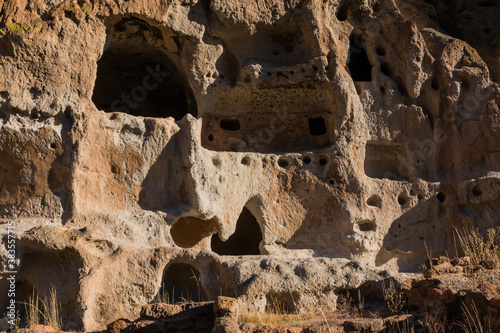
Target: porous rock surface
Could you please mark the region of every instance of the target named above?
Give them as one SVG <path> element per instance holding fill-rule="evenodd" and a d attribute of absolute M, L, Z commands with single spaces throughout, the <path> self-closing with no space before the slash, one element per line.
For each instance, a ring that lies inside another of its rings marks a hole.
<path fill-rule="evenodd" d="M 240 309 L 262 311 L 270 300 L 278 299 L 294 309 L 320 303 L 334 304 L 337 291 L 404 271 L 415 271 L 426 256 L 425 245 L 435 254 L 454 251 L 453 228 L 476 227 L 483 231 L 499 224 L 500 209 L 499 1 L 281 0 L 103 0 L 0 1 L 0 232 L 2 239 L 0 270 L 6 273 L 8 221 L 15 221 L 18 302 L 25 301 L 33 288 L 42 296 L 53 286 L 61 303 L 64 330 L 96 330 L 119 318 L 138 318 L 141 307 L 163 294 L 171 299 L 214 300 L 219 294 L 238 298 Z M 8 283 L 0 279 L 0 295 L 7 293 Z M 1 309 L 8 300 L 0 296 Z"/>

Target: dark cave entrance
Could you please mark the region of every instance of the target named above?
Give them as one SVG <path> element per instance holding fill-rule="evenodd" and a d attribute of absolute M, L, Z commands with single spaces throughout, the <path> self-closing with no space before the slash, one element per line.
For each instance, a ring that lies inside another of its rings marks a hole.
<path fill-rule="evenodd" d="M 191 265 L 183 263 L 174 263 L 166 267 L 163 277 L 162 284 L 157 296 L 157 301 L 172 304 L 185 301 L 192 301 L 196 302 L 205 301 L 207 298 L 204 290 L 201 284 L 201 279 L 199 271 Z"/>
<path fill-rule="evenodd" d="M 97 65 L 97 75 L 92 99 L 97 108 L 106 112 L 122 112 L 137 116 L 152 117 L 172 117 L 177 120 L 181 119 L 188 113 L 196 115 L 194 98 L 186 79 L 180 70 L 180 59 L 176 59 L 176 55 L 166 49 L 162 31 L 137 18 L 126 18 L 114 25 L 108 32 L 105 50 Z"/>
<path fill-rule="evenodd" d="M 322 117 L 314 117 L 308 119 L 309 129 L 309 133 L 313 136 L 319 136 L 327 134 L 327 125 L 325 119 Z"/>
<path fill-rule="evenodd" d="M 348 68 L 352 78 L 354 81 L 363 82 L 368 82 L 372 81 L 372 66 L 369 60 L 365 50 L 363 46 L 363 36 L 360 34 L 351 37 L 350 42 L 350 46 Z"/>
<path fill-rule="evenodd" d="M 262 240 L 262 233 L 259 224 L 253 214 L 245 207 L 239 216 L 234 234 L 230 236 L 228 240 L 224 242 L 221 240 L 218 234 L 213 234 L 211 241 L 211 247 L 213 251 L 220 255 L 232 255 L 236 256 L 241 255 L 259 255 L 260 253 L 259 245 Z"/>

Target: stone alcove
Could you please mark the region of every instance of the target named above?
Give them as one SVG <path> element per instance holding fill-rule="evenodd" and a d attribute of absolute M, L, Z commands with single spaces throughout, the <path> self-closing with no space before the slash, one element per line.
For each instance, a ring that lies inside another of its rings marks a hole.
<path fill-rule="evenodd" d="M 235 232 L 224 242 L 220 238 L 218 234 L 214 234 L 211 239 L 211 250 L 221 255 L 260 255 L 259 245 L 262 240 L 262 232 L 259 223 L 253 214 L 245 207 L 244 207 L 237 221 Z"/>
<path fill-rule="evenodd" d="M 206 294 L 201 283 L 201 278 L 200 273 L 193 265 L 177 262 L 168 265 L 165 269 L 163 275 L 162 284 L 157 296 L 158 299 L 172 304 L 188 300 L 196 302 L 201 301 L 206 301 L 207 299 Z"/>
<path fill-rule="evenodd" d="M 98 62 L 96 80 L 92 99 L 97 108 L 106 112 L 124 112 L 135 116 L 154 117 L 172 117 L 178 121 L 188 113 L 196 115 L 196 104 L 184 73 L 182 69 L 178 55 L 168 49 L 164 34 L 159 28 L 154 27 L 143 20 L 133 17 L 128 17 L 121 20 L 107 29 L 107 35 L 103 53 Z"/>

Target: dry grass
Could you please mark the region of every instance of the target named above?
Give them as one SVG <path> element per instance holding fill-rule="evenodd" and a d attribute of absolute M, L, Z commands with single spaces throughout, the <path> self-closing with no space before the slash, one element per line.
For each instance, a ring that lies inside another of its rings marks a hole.
<path fill-rule="evenodd" d="M 172 304 L 174 303 L 175 289 L 174 287 L 172 290 L 172 296 L 171 298 L 170 294 L 166 289 L 164 284 L 162 284 L 162 286 L 159 291 L 154 300 L 155 303 L 159 303 Z"/>
<path fill-rule="evenodd" d="M 432 251 L 428 249 L 427 245 L 424 239 L 424 244 L 429 263 L 429 267 L 432 271 L 433 268 L 432 257 Z"/>
<path fill-rule="evenodd" d="M 386 303 L 389 310 L 393 313 L 399 313 L 403 308 L 405 304 L 404 294 L 400 291 L 398 291 L 396 285 L 391 279 L 388 287 L 385 286 L 385 282 L 382 286 L 384 299 Z"/>
<path fill-rule="evenodd" d="M 465 322 L 460 322 L 456 324 L 461 327 L 465 333 L 490 333 L 492 332 L 490 328 L 484 327 L 480 316 L 476 306 L 474 302 L 472 302 L 470 308 L 468 307 L 462 302 L 462 306 L 461 307 L 465 318 Z"/>
<path fill-rule="evenodd" d="M 39 298 L 34 289 L 33 290 L 32 295 L 29 297 L 28 302 L 25 306 L 27 319 L 27 326 L 29 327 L 40 324 L 40 314 L 44 315 L 43 314 L 43 313 L 40 309 Z"/>
<path fill-rule="evenodd" d="M 23 303 L 26 309 L 27 323 L 28 327 L 40 324 L 40 319 L 43 319 L 44 324 L 52 327 L 56 331 L 60 331 L 62 327 L 62 321 L 60 313 L 60 306 L 57 300 L 57 293 L 55 288 L 51 286 L 48 294 L 41 300 L 35 291 L 35 289 L 29 298 L 27 303 Z"/>
<path fill-rule="evenodd" d="M 485 238 L 482 237 L 477 229 L 455 229 L 460 245 L 465 255 L 469 257 L 473 265 L 482 265 L 488 268 L 498 268 L 500 265 L 500 227 L 489 229 Z"/>
<path fill-rule="evenodd" d="M 423 324 L 426 328 L 427 332 L 432 333 L 444 333 L 449 332 L 451 326 L 448 322 L 445 314 L 443 314 L 438 311 L 432 311 L 434 312 L 430 312 L 426 313 Z"/>
<path fill-rule="evenodd" d="M 60 307 L 57 301 L 56 289 L 52 286 L 49 290 L 49 295 L 45 297 L 45 300 L 43 301 L 44 309 L 44 316 L 46 325 L 51 326 L 56 331 L 60 331 L 62 327 L 62 321 L 60 313 Z"/>
<path fill-rule="evenodd" d="M 326 315 L 330 311 L 317 304 L 311 305 L 310 308 L 306 309 L 291 311 L 289 306 L 280 300 L 272 296 L 266 307 L 266 311 L 263 313 L 248 312 L 239 314 L 239 324 L 248 323 L 252 323 L 256 325 L 292 325 L 296 327 L 301 327 L 303 328 L 311 326 L 311 323 L 325 323 L 330 330 Z"/>
<path fill-rule="evenodd" d="M 408 319 L 407 319 L 403 321 L 395 324 L 387 328 L 382 332 L 386 333 L 413 333 L 415 332 L 415 328 L 411 325 Z"/>
<path fill-rule="evenodd" d="M 154 302 L 158 303 L 175 304 L 175 286 L 172 287 L 172 292 L 167 291 L 164 283 L 163 282 L 158 294 L 154 297 Z M 202 292 L 202 288 L 200 279 L 192 269 L 191 270 L 192 276 L 189 278 L 195 280 L 196 286 L 197 291 L 198 301 L 203 301 Z M 189 290 L 186 290 L 186 296 L 182 292 L 180 298 L 183 303 L 189 303 L 193 302 L 193 295 L 190 295 Z M 222 289 L 221 294 L 222 296 Z"/>

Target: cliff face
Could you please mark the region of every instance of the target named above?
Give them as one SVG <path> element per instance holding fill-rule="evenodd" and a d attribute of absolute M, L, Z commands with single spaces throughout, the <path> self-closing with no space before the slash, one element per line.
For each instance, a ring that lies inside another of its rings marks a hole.
<path fill-rule="evenodd" d="M 52 285 L 57 289 L 66 329 L 98 329 L 120 317 L 132 317 L 162 289 L 175 298 L 212 299 L 221 294 L 238 297 L 241 307 L 263 309 L 271 296 L 301 307 L 313 298 L 335 303 L 336 291 L 402 271 L 414 271 L 423 260 L 426 246 L 436 254 L 455 251 L 453 228 L 474 227 L 484 230 L 499 224 L 500 208 L 500 33 L 498 1 L 394 1 L 204 0 L 58 1 L 0 0 L 0 233 L 6 243 L 8 221 L 14 221 L 17 243 L 17 301 L 25 301 L 33 288 L 43 295 Z M 2 245 L 0 270 L 7 271 L 8 251 Z M 1 295 L 9 286 L 0 279 Z M 0 308 L 8 305 L 0 296 Z"/>

